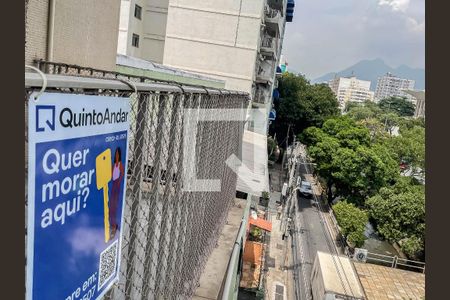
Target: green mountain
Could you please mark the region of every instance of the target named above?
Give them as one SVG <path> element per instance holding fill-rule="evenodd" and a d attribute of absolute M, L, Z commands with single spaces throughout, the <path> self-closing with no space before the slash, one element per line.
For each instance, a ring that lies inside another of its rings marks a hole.
<path fill-rule="evenodd" d="M 389 72 L 399 77 L 409 79 L 415 80 L 415 84 L 414 88 L 417 90 L 425 90 L 425 70 L 418 68 L 411 68 L 405 65 L 402 65 L 396 68 L 389 67 L 381 58 L 371 60 L 363 60 L 347 68 L 336 73 L 337 72 L 328 73 L 311 81 L 313 83 L 327 82 L 336 76 L 351 76 L 352 74 L 359 79 L 371 81 L 371 90 L 375 90 L 378 78 Z"/>

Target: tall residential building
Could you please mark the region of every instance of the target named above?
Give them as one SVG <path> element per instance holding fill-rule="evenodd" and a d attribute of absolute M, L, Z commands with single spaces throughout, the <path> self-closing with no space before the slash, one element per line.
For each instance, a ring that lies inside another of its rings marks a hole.
<path fill-rule="evenodd" d="M 71 1 L 67 0 L 29 0 L 26 5 L 25 25 L 26 29 L 25 46 L 25 64 L 33 65 L 34 60 L 43 60 L 83 66 L 111 71 L 115 70 L 120 6 L 120 1 L 98 0 L 94 1 L 84 0 Z"/>
<path fill-rule="evenodd" d="M 350 77 L 337 77 L 329 81 L 328 84 L 336 96 L 340 106 L 343 110 L 348 102 L 356 102 L 373 101 L 374 96 L 374 92 L 370 90 L 370 86 L 371 82 L 357 79 L 355 76 Z"/>
<path fill-rule="evenodd" d="M 413 102 L 415 102 L 414 97 L 404 92 L 403 90 L 413 90 L 414 88 L 415 81 L 408 79 L 400 78 L 390 73 L 383 76 L 378 78 L 375 94 L 375 99 L 377 102 L 385 98 L 394 96 L 399 97 L 404 97 Z"/>
<path fill-rule="evenodd" d="M 169 0 L 121 0 L 120 18 L 117 53 L 157 63 L 163 63 L 163 58 L 166 34 L 166 30 L 169 2 Z"/>
<path fill-rule="evenodd" d="M 253 105 L 270 112 L 273 87 L 276 80 L 276 71 L 281 53 L 285 24 L 292 20 L 294 0 L 241 0 L 237 1 L 225 0 L 122 0 L 118 46 L 118 53 L 151 61 L 225 81 L 225 88 L 247 92 L 252 95 Z M 251 122 L 255 131 L 265 135 L 268 127 L 267 113 L 263 113 L 264 117 Z"/>

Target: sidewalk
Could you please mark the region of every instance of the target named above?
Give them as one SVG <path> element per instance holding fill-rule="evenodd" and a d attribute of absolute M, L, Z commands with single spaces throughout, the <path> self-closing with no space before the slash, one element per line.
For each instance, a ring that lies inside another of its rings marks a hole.
<path fill-rule="evenodd" d="M 269 170 L 271 177 L 270 184 L 271 188 L 268 219 L 272 222 L 272 231 L 270 234 L 270 242 L 267 246 L 266 261 L 266 276 L 265 299 L 272 300 L 282 300 L 295 299 L 292 279 L 293 281 L 292 269 L 291 271 L 292 262 L 291 243 L 289 238 L 287 244 L 285 240 L 282 240 L 281 219 L 277 219 L 277 212 L 278 204 L 275 202 L 280 199 L 284 176 L 283 175 L 284 171 L 281 170 L 281 165 L 277 164 L 273 168 Z M 284 264 L 283 262 L 286 246 L 287 248 L 286 263 Z M 287 265 L 287 270 L 281 270 L 282 265 Z"/>

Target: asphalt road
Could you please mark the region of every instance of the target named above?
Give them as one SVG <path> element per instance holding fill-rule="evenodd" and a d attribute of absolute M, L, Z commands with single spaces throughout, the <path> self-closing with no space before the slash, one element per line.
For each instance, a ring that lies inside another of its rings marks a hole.
<path fill-rule="evenodd" d="M 332 253 L 334 245 L 331 242 L 325 225 L 313 198 L 308 199 L 300 195 L 296 192 L 295 198 L 295 213 L 293 217 L 294 228 L 292 248 L 294 260 L 294 277 L 297 299 L 306 300 L 312 299 L 311 292 L 310 276 L 315 257 L 317 251 Z M 300 173 L 304 179 L 306 175 L 312 175 L 307 170 L 306 165 L 302 163 L 298 165 L 296 172 L 297 177 Z"/>

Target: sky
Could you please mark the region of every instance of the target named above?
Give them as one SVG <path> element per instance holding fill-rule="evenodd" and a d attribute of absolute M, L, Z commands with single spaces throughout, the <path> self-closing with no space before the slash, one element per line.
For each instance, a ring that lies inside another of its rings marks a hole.
<path fill-rule="evenodd" d="M 289 69 L 305 74 L 307 78 L 313 79 L 330 72 L 337 72 L 350 66 L 361 60 L 380 58 L 393 68 L 403 64 L 415 68 L 425 68 L 425 0 L 296 0 L 293 22 L 287 23 L 283 45 L 283 54 L 287 60 Z"/>

